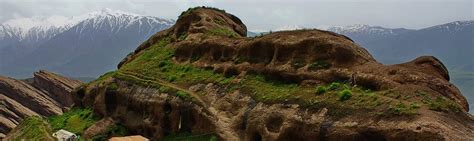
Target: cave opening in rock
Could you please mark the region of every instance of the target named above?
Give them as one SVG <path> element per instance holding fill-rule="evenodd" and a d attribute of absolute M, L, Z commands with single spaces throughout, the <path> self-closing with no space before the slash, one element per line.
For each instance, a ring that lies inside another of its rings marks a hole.
<path fill-rule="evenodd" d="M 252 141 L 262 141 L 262 136 L 257 132 L 253 134 L 251 140 Z"/>
<path fill-rule="evenodd" d="M 105 96 L 106 111 L 107 113 L 111 113 L 116 109 L 117 105 L 117 96 L 116 98 L 117 92 L 115 91 L 106 91 Z"/>
<path fill-rule="evenodd" d="M 364 131 L 366 132 L 362 132 L 361 135 L 363 136 L 364 140 L 375 141 L 386 141 L 385 137 L 380 133 L 372 131 Z"/>
<path fill-rule="evenodd" d="M 179 132 L 186 132 L 190 133 L 192 132 L 192 128 L 196 122 L 192 113 L 192 111 L 191 107 L 184 106 L 186 107 L 180 107 L 180 127 Z"/>
<path fill-rule="evenodd" d="M 266 128 L 271 132 L 278 133 L 283 122 L 283 118 L 282 120 L 281 116 L 273 116 L 269 118 L 266 124 Z"/>

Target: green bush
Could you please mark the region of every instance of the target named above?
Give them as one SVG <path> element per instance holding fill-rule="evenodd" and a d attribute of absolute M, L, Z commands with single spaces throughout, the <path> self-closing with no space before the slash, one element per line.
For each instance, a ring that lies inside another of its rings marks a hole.
<path fill-rule="evenodd" d="M 447 99 L 443 97 L 437 97 L 434 101 L 432 100 L 429 101 L 429 108 L 430 110 L 439 111 L 446 111 L 450 110 L 456 112 L 462 111 L 461 110 L 461 108 L 455 103 L 450 100 Z"/>
<path fill-rule="evenodd" d="M 339 88 L 341 84 L 337 82 L 334 82 L 330 84 L 328 88 L 330 90 L 335 90 Z"/>
<path fill-rule="evenodd" d="M 117 83 L 113 82 L 114 83 L 110 83 L 107 88 L 108 91 L 114 91 L 118 90 L 119 87 L 118 87 Z"/>
<path fill-rule="evenodd" d="M 343 90 L 338 93 L 339 95 L 339 100 L 342 101 L 348 100 L 352 97 L 352 93 L 351 90 L 347 89 L 345 89 Z"/>
<path fill-rule="evenodd" d="M 316 94 L 318 95 L 326 93 L 328 89 L 326 87 L 322 86 L 318 86 L 316 89 Z"/>
<path fill-rule="evenodd" d="M 190 97 L 189 94 L 183 91 L 178 91 L 176 94 L 177 96 L 183 99 L 188 99 Z"/>

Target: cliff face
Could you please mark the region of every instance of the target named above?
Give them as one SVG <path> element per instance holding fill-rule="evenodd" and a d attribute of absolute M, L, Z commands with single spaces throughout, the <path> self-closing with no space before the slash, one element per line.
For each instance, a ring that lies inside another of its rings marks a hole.
<path fill-rule="evenodd" d="M 17 125 L 25 118 L 31 116 L 48 116 L 60 114 L 65 110 L 71 107 L 73 103 L 71 94 L 72 90 L 82 84 L 80 81 L 69 79 L 47 71 L 39 71 L 34 74 L 34 78 L 31 80 L 16 80 L 11 78 L 0 76 L 0 86 L 1 112 L 2 114 L 0 122 L 0 133 L 4 135 Z"/>
<path fill-rule="evenodd" d="M 474 118 L 467 113 L 468 107 L 466 100 L 455 86 L 450 83 L 447 70 L 439 60 L 431 56 L 422 56 L 410 62 L 388 66 L 377 62 L 367 51 L 345 36 L 326 31 L 316 30 L 305 30 L 278 32 L 254 38 L 245 38 L 246 27 L 238 18 L 222 11 L 206 8 L 195 8 L 184 12 L 172 28 L 158 33 L 139 46 L 135 52 L 124 59 L 119 65 L 117 71 L 106 74 L 76 92 L 76 103 L 93 107 L 95 112 L 103 117 L 122 124 L 133 132 L 158 140 L 168 135 L 183 132 L 189 132 L 195 134 L 214 134 L 225 140 L 403 140 L 467 140 L 474 139 Z"/>

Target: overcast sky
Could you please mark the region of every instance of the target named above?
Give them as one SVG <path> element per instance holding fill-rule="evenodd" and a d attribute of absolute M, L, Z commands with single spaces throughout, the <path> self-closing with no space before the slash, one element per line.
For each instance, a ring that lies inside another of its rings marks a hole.
<path fill-rule="evenodd" d="M 394 28 L 402 27 L 416 29 L 459 20 L 473 20 L 474 15 L 473 6 L 473 0 L 0 0 L 0 23 L 10 19 L 18 17 L 47 16 L 55 15 L 70 16 L 80 15 L 89 12 L 108 8 L 140 14 L 175 19 L 184 10 L 190 7 L 205 5 L 220 8 L 241 18 L 250 30 L 268 30 L 277 28 L 288 25 L 296 25 L 304 27 L 309 27 L 343 25 L 362 24 L 377 25 Z"/>

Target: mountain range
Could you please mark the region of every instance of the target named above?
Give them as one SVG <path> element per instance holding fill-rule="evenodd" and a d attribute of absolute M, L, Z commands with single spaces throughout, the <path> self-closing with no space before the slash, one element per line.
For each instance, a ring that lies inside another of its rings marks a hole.
<path fill-rule="evenodd" d="M 10 20 L 0 25 L 0 73 L 9 76 L 23 78 L 40 69 L 51 70 L 69 76 L 84 77 L 82 76 L 95 77 L 107 70 L 111 70 L 115 68 L 115 64 L 119 62 L 121 58 L 129 53 L 140 43 L 153 34 L 171 26 L 176 21 L 149 16 L 143 16 L 127 12 L 104 9 L 104 10 L 73 17 L 65 17 L 55 16 L 46 18 L 42 17 L 25 18 Z"/>

